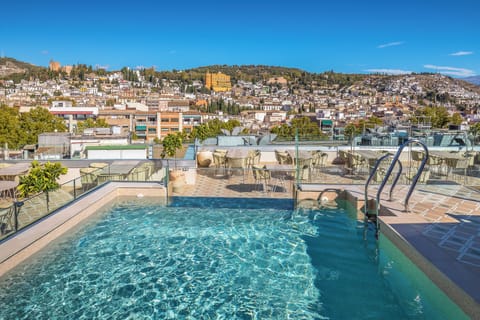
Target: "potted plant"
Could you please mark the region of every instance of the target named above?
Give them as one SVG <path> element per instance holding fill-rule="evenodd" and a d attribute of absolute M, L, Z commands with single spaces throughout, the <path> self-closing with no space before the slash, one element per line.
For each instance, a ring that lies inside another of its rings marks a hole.
<path fill-rule="evenodd" d="M 183 139 L 183 134 L 179 133 L 169 134 L 162 140 L 163 151 L 162 152 L 162 158 L 169 157 L 174 157 L 174 170 L 169 171 L 169 179 L 172 183 L 172 186 L 174 189 L 182 187 L 185 183 L 185 173 L 181 170 L 177 170 L 176 165 L 176 153 L 178 149 L 182 148 L 183 144 L 182 145 Z"/>
<path fill-rule="evenodd" d="M 62 166 L 60 163 L 52 163 L 48 162 L 44 164 L 41 164 L 37 161 L 32 161 L 31 168 L 27 175 L 21 177 L 17 189 L 18 193 L 21 198 L 25 198 L 37 194 L 44 192 L 46 196 L 47 210 L 49 212 L 49 197 L 48 192 L 58 189 L 60 186 L 57 181 L 60 176 L 67 173 L 67 168 Z"/>

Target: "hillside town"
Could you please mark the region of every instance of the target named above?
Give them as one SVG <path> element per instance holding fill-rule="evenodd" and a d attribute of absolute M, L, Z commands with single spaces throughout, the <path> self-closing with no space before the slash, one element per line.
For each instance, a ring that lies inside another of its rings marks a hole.
<path fill-rule="evenodd" d="M 72 66 L 61 66 L 59 62 L 51 61 L 48 71 L 61 73 L 65 77 L 43 81 L 36 79 L 23 79 L 17 82 L 10 80 L 0 80 L 0 104 L 19 108 L 21 114 L 39 106 L 48 109 L 51 114 L 64 118 L 70 135 L 109 136 L 121 136 L 123 141 L 128 140 L 146 144 L 160 141 L 170 133 L 182 132 L 189 133 L 194 127 L 213 119 L 224 121 L 235 119 L 251 134 L 267 134 L 272 127 L 287 123 L 297 117 L 309 117 L 331 139 L 344 139 L 340 130 L 348 124 L 375 117 L 380 119 L 384 125 L 393 126 L 410 122 L 415 111 L 424 106 L 440 106 L 445 108 L 450 115 L 459 114 L 464 127 L 480 121 L 480 87 L 439 74 L 414 74 L 394 76 L 382 75 L 369 75 L 347 84 L 320 84 L 314 80 L 308 83 L 273 75 L 260 81 L 232 80 L 230 76 L 220 72 L 206 72 L 201 80 L 193 79 L 186 81 L 148 76 L 141 70 L 133 70 L 126 68 L 116 72 L 95 72 L 85 73 L 83 81 L 71 80 Z M 109 129 L 91 128 L 81 133 L 78 129 L 78 121 L 102 119 L 109 125 Z M 4 75 L 15 72 L 15 65 L 6 63 L 0 67 Z M 218 107 L 214 110 L 208 107 L 214 104 Z M 184 78 L 182 71 L 176 71 Z"/>

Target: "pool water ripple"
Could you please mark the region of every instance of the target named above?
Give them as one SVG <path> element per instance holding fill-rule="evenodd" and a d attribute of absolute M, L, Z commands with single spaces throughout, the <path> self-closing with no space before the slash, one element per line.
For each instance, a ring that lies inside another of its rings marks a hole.
<path fill-rule="evenodd" d="M 241 201 L 201 201 L 189 198 L 169 206 L 149 205 L 143 206 L 136 202 L 122 203 L 103 213 L 52 245 L 0 279 L 0 319 L 253 319 L 436 319 L 425 313 L 425 298 L 414 288 L 407 288 L 405 302 L 385 280 L 396 266 L 389 263 L 384 267 L 378 265 L 378 250 L 373 239 L 363 241 L 363 225 L 349 211 L 341 209 L 304 210 L 293 213 L 290 208 L 282 209 L 280 202 L 268 202 L 263 208 L 258 201 L 243 207 Z"/>
<path fill-rule="evenodd" d="M 73 235 L 58 241 L 47 250 L 2 279 L 0 298 L 9 308 L 0 310 L 0 318 L 86 318 L 92 317 L 133 318 L 152 317 L 160 319 L 185 317 L 238 319 L 293 318 L 315 319 L 319 317 L 320 296 L 313 282 L 315 272 L 297 231 L 292 230 L 282 217 L 285 213 L 278 210 L 263 210 L 262 215 L 255 214 L 256 210 L 224 210 L 220 213 L 205 209 L 148 207 L 141 210 L 135 205 L 129 204 L 118 207 L 105 215 L 105 219 L 92 222 Z M 15 297 L 15 292 L 26 293 Z"/>

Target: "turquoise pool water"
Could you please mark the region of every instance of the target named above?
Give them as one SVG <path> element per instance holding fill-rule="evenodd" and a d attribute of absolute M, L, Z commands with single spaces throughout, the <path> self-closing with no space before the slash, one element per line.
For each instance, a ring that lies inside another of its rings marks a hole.
<path fill-rule="evenodd" d="M 306 319 L 442 319 L 441 310 L 432 307 L 437 301 L 413 285 L 397 291 L 388 278 L 395 266 L 384 252 L 380 263 L 375 239 L 363 240 L 363 223 L 357 221 L 354 214 L 342 209 L 304 210 L 292 213 L 291 202 L 281 200 L 176 198 L 171 205 L 140 204 L 136 201 L 120 203 L 78 228 L 0 279 L 0 319 Z"/>

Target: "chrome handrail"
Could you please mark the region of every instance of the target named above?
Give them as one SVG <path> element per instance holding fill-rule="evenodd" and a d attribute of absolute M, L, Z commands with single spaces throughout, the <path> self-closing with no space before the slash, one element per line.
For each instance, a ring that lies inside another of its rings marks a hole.
<path fill-rule="evenodd" d="M 393 171 L 396 164 L 398 163 L 400 167 L 392 184 L 389 194 L 389 200 L 392 200 L 392 193 L 399 179 L 403 169 L 403 167 L 399 159 L 404 148 L 411 143 L 416 143 L 422 146 L 425 151 L 425 155 L 414 177 L 413 177 L 411 185 L 407 193 L 404 203 L 405 211 L 408 211 L 408 202 L 422 172 L 429 157 L 429 152 L 427 146 L 423 142 L 418 139 L 410 139 L 400 146 L 395 155 L 378 189 L 376 197 L 375 210 L 377 233 L 378 235 L 379 219 L 378 219 L 380 204 L 380 196 L 389 178 Z M 365 200 L 365 220 L 367 219 L 368 211 L 368 187 L 381 162 L 392 155 L 390 154 L 386 154 L 378 159 L 365 185 L 365 194 L 364 192 Z"/>
<path fill-rule="evenodd" d="M 384 155 L 378 159 L 377 160 L 367 181 L 365 185 L 365 191 L 364 195 L 365 201 L 365 213 L 368 213 L 368 188 L 370 183 L 378 169 L 379 166 L 382 161 L 394 155 L 389 153 Z M 397 162 L 399 166 L 399 169 L 393 182 L 389 193 L 389 200 L 392 200 L 392 196 L 393 190 L 397 183 L 401 175 L 403 168 L 401 162 Z M 375 213 L 378 214 L 378 212 Z"/>
<path fill-rule="evenodd" d="M 407 193 L 404 203 L 405 211 L 408 211 L 408 203 L 411 196 L 421 174 L 429 157 L 429 152 L 427 146 L 423 142 L 418 139 L 412 139 L 406 141 L 403 145 L 399 147 L 391 164 L 377 192 L 376 202 L 376 213 L 378 217 L 378 212 L 380 205 L 380 196 L 386 183 L 392 172 L 396 163 L 399 162 L 399 158 L 405 146 L 406 146 L 412 143 L 416 143 L 420 145 L 424 148 L 425 152 L 425 156 L 422 161 L 414 177 L 413 177 L 411 185 Z M 390 192 L 390 196 L 395 186 L 393 184 Z M 378 221 L 377 224 L 378 227 Z"/>

